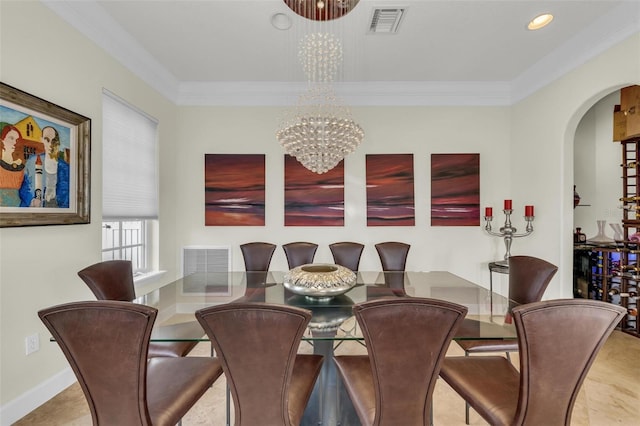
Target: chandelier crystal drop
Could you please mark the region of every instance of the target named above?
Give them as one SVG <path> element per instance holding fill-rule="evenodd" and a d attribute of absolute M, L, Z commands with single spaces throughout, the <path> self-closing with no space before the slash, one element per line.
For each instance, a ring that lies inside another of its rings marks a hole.
<path fill-rule="evenodd" d="M 276 133 L 276 137 L 286 153 L 294 157 L 307 169 L 318 174 L 322 174 L 336 167 L 345 156 L 355 151 L 364 138 L 364 131 L 351 117 L 349 109 L 343 105 L 331 85 L 342 62 L 342 44 L 335 35 L 328 33 L 313 33 L 303 37 L 300 43 L 298 56 L 309 82 L 309 88 L 299 96 L 295 109 L 290 110 Z"/>
<path fill-rule="evenodd" d="M 313 33 L 305 36 L 300 42 L 298 57 L 302 65 L 302 67 L 310 82 L 331 82 L 335 79 L 342 60 L 342 45 L 339 39 L 334 34 L 326 33 Z"/>
<path fill-rule="evenodd" d="M 340 163 L 345 156 L 353 152 L 360 144 L 364 136 L 364 131 L 351 117 L 348 108 L 339 104 L 337 99 L 330 85 L 325 84 L 313 87 L 299 97 L 297 107 L 276 134 L 278 140 L 288 154 L 294 157 L 307 169 L 318 174 L 322 174 L 332 169 Z"/>

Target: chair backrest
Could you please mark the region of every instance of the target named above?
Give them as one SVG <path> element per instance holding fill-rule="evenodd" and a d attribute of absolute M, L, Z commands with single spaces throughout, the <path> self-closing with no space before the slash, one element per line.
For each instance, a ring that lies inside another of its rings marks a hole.
<path fill-rule="evenodd" d="M 335 263 L 350 269 L 355 272 L 358 272 L 359 264 L 364 247 L 364 245 L 356 242 L 337 242 L 329 245 Z"/>
<path fill-rule="evenodd" d="M 383 271 L 404 271 L 410 246 L 409 244 L 398 242 L 383 242 L 375 245 L 377 251 L 380 259 Z"/>
<path fill-rule="evenodd" d="M 441 300 L 421 298 L 388 298 L 365 302 L 355 305 L 353 309 L 364 336 L 373 373 L 376 405 L 375 425 L 395 424 L 400 425 L 428 425 L 431 412 L 431 401 L 435 384 L 439 374 L 441 362 L 444 358 L 450 343 L 459 325 L 467 313 L 467 307 Z"/>
<path fill-rule="evenodd" d="M 573 406 L 582 383 L 597 354 L 610 334 L 626 312 L 625 308 L 605 302 L 582 299 L 568 299 L 537 302 L 513 308 L 514 319 L 517 331 L 520 356 L 520 395 L 515 418 L 512 424 L 525 425 L 549 424 L 549 419 L 564 419 L 564 424 L 568 426 L 570 422 Z"/>
<path fill-rule="evenodd" d="M 317 244 L 308 242 L 293 242 L 282 245 L 286 255 L 289 268 L 289 270 L 301 265 L 312 263 L 318 246 Z"/>
<path fill-rule="evenodd" d="M 290 306 L 261 303 L 234 303 L 205 308 L 195 312 L 196 317 L 208 335 L 217 354 L 222 362 L 224 373 L 228 381 L 233 397 L 237 425 L 289 425 L 288 400 L 289 386 L 298 348 L 303 334 L 311 318 L 311 311 Z"/>
<path fill-rule="evenodd" d="M 246 271 L 268 271 L 272 257 L 276 248 L 275 244 L 264 242 L 252 242 L 243 244 L 240 246 L 243 256 Z"/>
<path fill-rule="evenodd" d="M 60 305 L 38 311 L 38 315 L 59 345 L 72 368 L 84 393 L 90 409 L 94 425 L 151 425 L 146 399 L 146 375 L 148 346 L 151 332 L 157 313 L 156 309 L 148 306 L 119 301 L 84 301 Z"/>
<path fill-rule="evenodd" d="M 97 263 L 89 266 L 78 272 L 78 276 L 84 281 L 94 294 L 98 300 L 109 300 L 128 301 L 130 302 L 136 298 L 133 279 L 132 266 L 131 262 L 127 260 L 111 260 Z"/>
<path fill-rule="evenodd" d="M 514 301 L 520 304 L 525 304 L 540 301 L 549 283 L 559 268 L 543 259 L 529 256 L 510 256 L 509 261 L 509 298 Z"/>

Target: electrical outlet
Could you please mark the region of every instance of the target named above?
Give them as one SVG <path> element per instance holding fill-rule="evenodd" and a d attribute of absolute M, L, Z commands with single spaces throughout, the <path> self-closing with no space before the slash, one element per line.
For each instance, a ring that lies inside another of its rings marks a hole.
<path fill-rule="evenodd" d="M 37 333 L 26 337 L 25 340 L 26 355 L 28 355 L 39 350 L 39 336 Z"/>

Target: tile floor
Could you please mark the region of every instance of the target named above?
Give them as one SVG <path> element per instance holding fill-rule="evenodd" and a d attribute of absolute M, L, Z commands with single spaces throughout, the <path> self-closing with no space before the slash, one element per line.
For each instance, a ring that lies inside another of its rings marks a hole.
<path fill-rule="evenodd" d="M 640 339 L 620 332 L 615 331 L 600 352 L 581 389 L 574 408 L 571 425 L 580 426 L 609 426 L 613 425 L 632 426 L 640 426 Z M 24 426 L 91 425 L 91 418 L 85 400 L 77 383 L 65 390 L 14 424 Z M 202 425 L 225 425 L 224 378 L 220 378 L 193 408 L 183 420 L 183 426 Z M 443 380 L 439 380 L 436 386 L 434 397 L 434 425 L 464 426 L 464 403 Z M 352 342 L 340 346 L 336 352 L 341 354 L 350 353 L 363 353 L 364 348 L 359 344 Z M 209 352 L 209 345 L 204 343 L 197 346 L 191 355 L 196 356 L 207 356 Z M 471 415 L 471 425 L 483 425 L 487 424 L 472 410 Z M 456 344 L 452 344 L 447 355 L 463 355 L 462 350 Z M 301 353 L 310 351 L 309 343 L 301 342 Z M 513 360 L 517 364 L 517 355 Z"/>

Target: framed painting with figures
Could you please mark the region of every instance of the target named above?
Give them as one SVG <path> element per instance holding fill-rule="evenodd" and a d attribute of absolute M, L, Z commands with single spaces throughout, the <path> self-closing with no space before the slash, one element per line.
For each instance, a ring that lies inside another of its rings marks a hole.
<path fill-rule="evenodd" d="M 90 119 L 74 112 L 0 82 L 0 227 L 11 227 L 45 225 L 81 224 L 90 222 Z"/>

